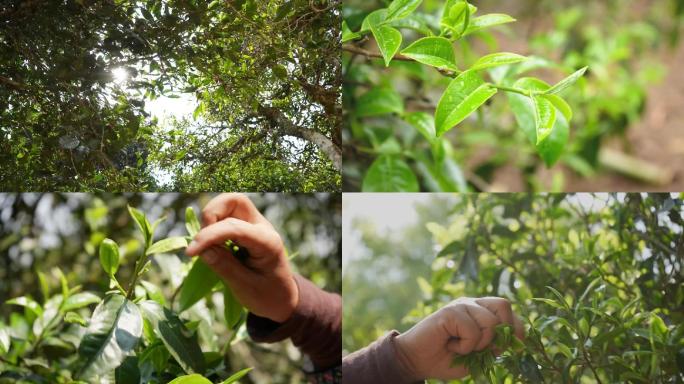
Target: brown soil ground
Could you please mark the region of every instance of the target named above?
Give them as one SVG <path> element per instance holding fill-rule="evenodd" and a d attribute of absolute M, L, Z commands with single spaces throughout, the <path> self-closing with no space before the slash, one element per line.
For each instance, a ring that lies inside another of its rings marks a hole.
<path fill-rule="evenodd" d="M 680 45 L 676 51 L 661 54 L 662 61 L 668 68 L 669 72 L 662 84 L 651 88 L 647 101 L 647 108 L 642 120 L 628 129 L 627 136 L 628 145 L 616 140 L 608 145 L 613 148 L 622 149 L 629 146 L 634 156 L 652 163 L 658 167 L 673 172 L 674 176 L 673 181 L 670 185 L 662 186 L 645 185 L 636 181 L 611 173 L 602 173 L 591 179 L 581 178 L 574 174 L 567 172 L 567 189 L 571 191 L 673 191 L 680 192 L 684 191 L 684 51 L 684 45 Z"/>

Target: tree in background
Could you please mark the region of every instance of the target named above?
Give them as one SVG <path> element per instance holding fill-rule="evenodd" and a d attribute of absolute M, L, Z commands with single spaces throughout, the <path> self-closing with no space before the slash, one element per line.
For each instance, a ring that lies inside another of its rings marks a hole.
<path fill-rule="evenodd" d="M 0 173 L 0 185 L 10 190 L 106 190 L 166 189 L 339 190 L 339 61 L 337 53 L 339 24 L 335 1 L 276 0 L 261 3 L 253 0 L 227 1 L 48 1 L 12 1 L 0 6 L 0 127 L 0 159 L 5 165 Z M 166 126 L 149 117 L 144 104 L 160 96 L 177 97 L 183 94 L 198 101 L 192 120 Z M 172 181 L 160 180 L 158 172 L 173 175 Z"/>

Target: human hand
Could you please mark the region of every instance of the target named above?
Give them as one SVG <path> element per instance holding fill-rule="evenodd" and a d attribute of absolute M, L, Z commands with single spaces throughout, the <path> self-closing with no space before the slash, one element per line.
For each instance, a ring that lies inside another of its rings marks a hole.
<path fill-rule="evenodd" d="M 524 338 L 524 330 L 521 321 L 513 314 L 510 303 L 506 299 L 493 297 L 483 298 L 459 298 L 428 316 L 406 332 L 396 337 L 395 343 L 400 361 L 415 379 L 423 380 L 428 378 L 445 380 L 461 378 L 469 374 L 465 366 L 451 366 L 455 354 L 464 355 L 491 347 L 495 332 L 495 327 L 500 324 L 509 324 L 513 326 L 516 337 L 520 339 Z"/>
<path fill-rule="evenodd" d="M 202 211 L 202 227 L 185 251 L 190 256 L 199 256 L 220 276 L 224 279 L 239 302 L 254 314 L 278 322 L 284 322 L 290 317 L 298 302 L 298 289 L 289 266 L 282 240 L 271 224 L 261 214 L 247 196 L 243 194 L 228 193 L 219 195 L 210 201 Z M 239 246 L 248 250 L 249 258 L 242 263 L 223 245 L 230 239 Z"/>

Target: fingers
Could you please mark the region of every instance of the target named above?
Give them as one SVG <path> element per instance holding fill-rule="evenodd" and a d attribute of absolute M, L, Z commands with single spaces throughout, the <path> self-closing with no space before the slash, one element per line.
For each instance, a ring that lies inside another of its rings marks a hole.
<path fill-rule="evenodd" d="M 520 320 L 514 315 L 509 301 L 503 298 L 491 297 L 477 299 L 461 299 L 452 306 L 445 308 L 445 314 L 444 327 L 452 338 L 447 343 L 447 350 L 460 354 L 466 354 L 488 348 L 494 340 L 496 326 L 500 324 L 509 324 L 513 326 L 515 335 L 521 340 L 524 336 L 524 329 Z"/>
<path fill-rule="evenodd" d="M 496 325 L 501 323 L 500 319 L 487 309 L 478 305 L 466 305 L 465 308 L 471 317 L 477 324 L 481 331 L 481 338 L 475 348 L 476 351 L 481 351 L 488 347 L 492 342 L 494 338 Z"/>
<path fill-rule="evenodd" d="M 522 340 L 524 337 L 524 326 L 518 317 L 513 313 L 511 305 L 509 301 L 503 298 L 495 297 L 485 297 L 474 300 L 476 303 L 486 308 L 493 313 L 500 319 L 501 323 L 509 324 L 513 326 L 515 336 Z"/>
<path fill-rule="evenodd" d="M 447 343 L 447 349 L 452 352 L 463 355 L 471 353 L 478 345 L 482 337 L 482 331 L 475 321 L 461 305 L 454 306 L 445 308 L 442 323 L 443 327 L 452 338 Z"/>
<path fill-rule="evenodd" d="M 208 226 L 227 218 L 232 217 L 252 223 L 257 223 L 266 221 L 249 198 L 245 195 L 240 193 L 224 193 L 214 198 L 206 205 L 202 211 L 202 218 L 203 226 Z"/>
<path fill-rule="evenodd" d="M 188 246 L 185 253 L 190 256 L 199 255 L 212 246 L 222 246 L 226 240 L 233 240 L 238 244 L 249 249 L 256 246 L 258 247 L 264 240 L 263 231 L 260 227 L 242 220 L 234 218 L 228 218 L 205 227 L 199 232 Z"/>
<path fill-rule="evenodd" d="M 511 305 L 509 301 L 503 298 L 495 297 L 486 297 L 474 300 L 477 304 L 487 309 L 499 318 L 501 323 L 509 324 L 514 326 L 514 317 Z"/>
<path fill-rule="evenodd" d="M 230 253 L 220 246 L 211 246 L 203 251 L 200 255 L 200 257 L 213 271 L 226 280 L 232 281 L 241 276 L 245 276 L 248 271 L 239 261 L 237 258 L 231 256 Z"/>

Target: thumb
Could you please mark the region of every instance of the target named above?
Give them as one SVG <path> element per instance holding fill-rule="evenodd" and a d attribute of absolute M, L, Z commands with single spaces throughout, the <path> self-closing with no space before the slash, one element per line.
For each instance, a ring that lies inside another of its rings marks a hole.
<path fill-rule="evenodd" d="M 211 246 L 200 253 L 199 257 L 218 275 L 224 279 L 232 281 L 249 272 L 249 271 L 240 261 L 224 248 L 220 246 Z"/>

